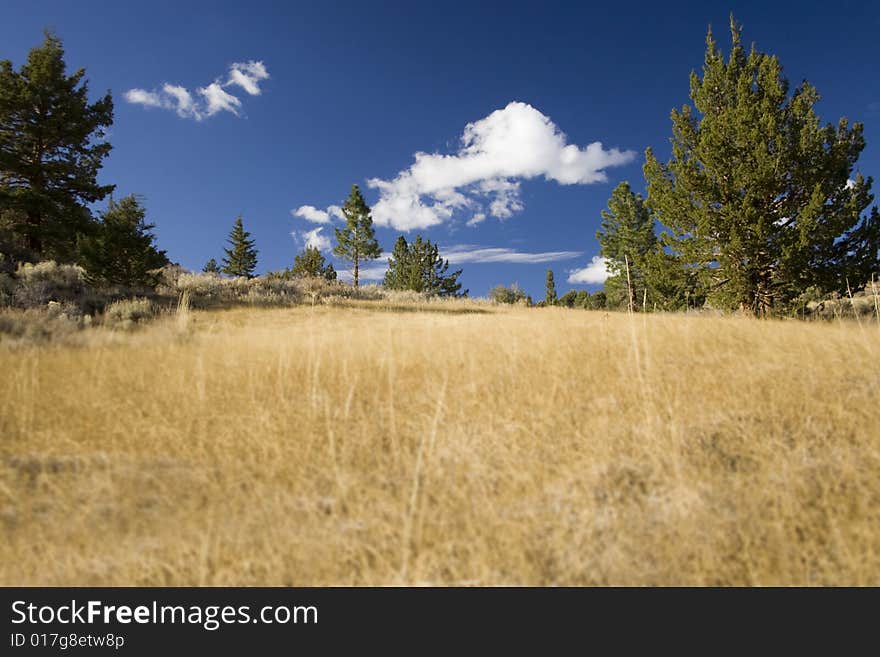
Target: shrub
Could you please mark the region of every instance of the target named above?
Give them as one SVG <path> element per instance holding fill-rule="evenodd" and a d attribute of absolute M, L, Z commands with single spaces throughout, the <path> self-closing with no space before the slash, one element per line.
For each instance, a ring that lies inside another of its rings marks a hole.
<path fill-rule="evenodd" d="M 527 294 L 515 283 L 509 287 L 501 285 L 496 286 L 489 291 L 489 298 L 494 302 L 508 304 L 521 303 L 525 304 L 527 301 Z"/>
<path fill-rule="evenodd" d="M 31 308 L 43 306 L 50 301 L 62 302 L 79 301 L 85 291 L 84 271 L 81 267 L 73 265 L 60 265 L 52 261 L 45 261 L 34 264 L 26 263 L 20 265 L 17 269 L 12 294 L 14 304 L 24 308 Z"/>
<path fill-rule="evenodd" d="M 31 343 L 62 339 L 91 324 L 91 315 L 80 315 L 76 306 L 70 307 L 52 301 L 47 308 L 21 310 L 15 309 L 0 310 L 0 338 L 7 337 L 22 343 Z"/>
<path fill-rule="evenodd" d="M 222 296 L 224 279 L 213 273 L 181 273 L 176 275 L 172 275 L 165 279 L 166 284 L 170 283 L 171 293 L 179 293 L 188 292 L 191 298 L 199 300 L 218 299 Z"/>
<path fill-rule="evenodd" d="M 361 300 L 380 300 L 386 298 L 388 292 L 382 286 L 375 284 L 369 284 L 356 287 L 349 285 L 344 285 L 340 286 L 341 294 L 349 298 Z"/>
<path fill-rule="evenodd" d="M 152 318 L 159 312 L 155 303 L 148 299 L 136 298 L 116 301 L 107 306 L 103 315 L 103 323 L 108 327 L 127 329 Z"/>
<path fill-rule="evenodd" d="M 297 276 L 290 269 L 270 272 L 264 275 L 252 278 L 240 277 L 227 277 L 205 272 L 195 273 L 186 271 L 174 264 L 162 269 L 161 281 L 156 291 L 160 297 L 177 298 L 184 293 L 188 294 L 193 308 L 223 307 L 240 304 L 287 306 L 308 303 L 333 303 L 339 300 L 367 300 L 372 301 L 388 299 L 391 292 L 380 285 L 372 284 L 358 287 L 336 280 L 329 280 L 325 277 Z M 414 301 L 424 299 L 423 295 L 415 295 L 406 299 Z"/>
<path fill-rule="evenodd" d="M 11 276 L 1 271 L 0 272 L 0 307 L 12 305 L 14 288 L 14 282 Z"/>

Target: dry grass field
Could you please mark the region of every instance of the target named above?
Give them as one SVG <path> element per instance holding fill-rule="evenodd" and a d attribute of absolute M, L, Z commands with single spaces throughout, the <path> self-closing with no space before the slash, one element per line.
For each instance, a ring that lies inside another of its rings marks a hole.
<path fill-rule="evenodd" d="M 363 302 L 348 305 L 196 312 L 127 332 L 89 329 L 75 345 L 0 345 L 0 585 L 827 585 L 880 585 L 880 328 L 876 323 L 772 321 L 664 315 L 636 316 L 555 309 L 501 309 L 465 303 L 406 307 Z"/>

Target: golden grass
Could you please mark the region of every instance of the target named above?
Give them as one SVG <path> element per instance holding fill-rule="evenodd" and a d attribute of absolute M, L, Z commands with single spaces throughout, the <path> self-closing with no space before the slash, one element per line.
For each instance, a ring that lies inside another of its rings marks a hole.
<path fill-rule="evenodd" d="M 0 585 L 348 585 L 441 584 L 530 585 L 570 584 L 699 585 L 880 584 L 880 331 L 877 326 L 672 316 L 634 316 L 553 309 L 487 309 L 464 304 L 425 306 L 423 311 L 364 303 L 347 306 L 193 313 L 187 322 L 162 321 L 130 334 L 92 331 L 86 346 L 0 347 Z"/>

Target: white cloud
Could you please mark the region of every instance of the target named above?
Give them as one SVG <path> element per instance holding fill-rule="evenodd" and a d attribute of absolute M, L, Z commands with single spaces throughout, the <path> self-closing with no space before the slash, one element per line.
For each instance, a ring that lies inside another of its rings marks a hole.
<path fill-rule="evenodd" d="M 368 185 L 379 191 L 379 199 L 373 207 L 373 218 L 377 225 L 406 230 L 425 228 L 443 223 L 460 210 L 470 210 L 474 216 L 487 214 L 503 220 L 524 209 L 520 197 L 520 181 L 540 177 L 565 185 L 602 182 L 606 180 L 605 168 L 626 164 L 634 159 L 635 152 L 603 148 L 601 142 L 594 142 L 583 148 L 567 143 L 567 138 L 549 118 L 530 105 L 519 102 L 514 102 L 482 119 L 465 126 L 459 150 L 453 155 L 416 153 L 414 164 L 391 180 L 368 179 Z"/>
<path fill-rule="evenodd" d="M 303 243 L 304 248 L 313 247 L 323 252 L 329 252 L 331 249 L 331 243 L 329 237 L 321 234 L 323 227 L 318 227 L 309 231 L 294 231 L 290 234 L 297 240 Z"/>
<path fill-rule="evenodd" d="M 305 205 L 291 211 L 291 215 L 302 218 L 310 222 L 321 224 L 330 223 L 331 220 L 328 212 L 321 210 L 310 205 Z"/>
<path fill-rule="evenodd" d="M 447 247 L 440 247 L 440 253 L 441 257 L 448 260 L 452 265 L 470 263 L 504 263 L 527 264 L 543 263 L 577 258 L 581 256 L 583 252 L 573 251 L 538 252 L 533 253 L 517 251 L 509 248 L 493 247 L 485 247 L 469 245 L 456 245 Z M 387 267 L 387 261 L 393 255 L 389 252 L 383 252 L 379 259 L 359 267 L 359 280 L 383 280 Z M 337 272 L 339 277 L 343 280 L 349 281 L 353 280 L 353 270 L 345 269 Z"/>
<path fill-rule="evenodd" d="M 124 93 L 124 97 L 127 102 L 134 104 L 138 104 L 148 107 L 156 107 L 173 110 L 182 118 L 192 118 L 201 119 L 202 115 L 196 106 L 189 91 L 183 87 L 165 83 L 160 91 L 149 91 L 135 88 Z"/>
<path fill-rule="evenodd" d="M 322 224 L 331 223 L 333 218 L 345 221 L 345 217 L 340 206 L 334 205 L 329 205 L 325 211 L 310 205 L 304 205 L 290 211 L 293 216 L 302 218 L 313 223 L 318 223 Z"/>
<path fill-rule="evenodd" d="M 148 107 L 158 107 L 175 111 L 181 118 L 191 118 L 199 121 L 225 111 L 239 117 L 242 102 L 238 97 L 230 93 L 226 89 L 233 86 L 241 87 L 248 94 L 257 96 L 261 93 L 259 82 L 270 77 L 262 61 L 250 61 L 245 63 L 235 63 L 230 66 L 228 79 L 224 82 L 217 80 L 196 90 L 198 100 L 186 87 L 165 83 L 160 90 L 149 91 L 137 88 L 131 89 L 124 93 L 124 97 L 127 102 Z"/>
<path fill-rule="evenodd" d="M 201 118 L 200 114 L 196 108 L 192 96 L 185 87 L 168 84 L 164 84 L 162 90 L 166 97 L 163 101 L 167 103 L 165 106 L 174 108 L 178 115 L 184 118 L 192 117 L 197 119 Z"/>
<path fill-rule="evenodd" d="M 340 206 L 334 205 L 329 205 L 325 211 L 310 205 L 304 205 L 290 211 L 293 216 L 302 218 L 313 223 L 317 223 L 322 224 L 331 223 L 333 218 L 346 221 Z"/>
<path fill-rule="evenodd" d="M 486 214 L 482 212 L 479 212 L 474 214 L 470 220 L 466 224 L 467 226 L 472 227 L 477 225 L 482 222 L 486 219 Z"/>
<path fill-rule="evenodd" d="M 206 106 L 204 110 L 205 116 L 212 116 L 221 111 L 227 111 L 238 117 L 238 110 L 241 106 L 241 101 L 236 97 L 226 92 L 217 81 L 205 87 L 198 89 L 198 93 L 204 98 Z"/>
<path fill-rule="evenodd" d="M 389 252 L 383 252 L 378 259 L 367 261 L 363 261 L 359 263 L 359 281 L 378 281 L 383 280 L 388 268 L 388 260 L 393 254 Z M 337 274 L 338 278 L 349 283 L 353 281 L 353 268 L 351 269 L 337 269 Z"/>
<path fill-rule="evenodd" d="M 505 219 L 510 217 L 516 212 L 522 211 L 525 208 L 519 199 L 520 183 L 507 180 L 488 180 L 482 182 L 479 187 L 481 193 L 494 196 L 489 208 L 491 215 L 500 219 Z"/>
<path fill-rule="evenodd" d="M 567 282 L 573 284 L 603 284 L 610 274 L 607 269 L 607 260 L 600 256 L 594 256 L 586 267 L 580 269 L 570 270 Z"/>
<path fill-rule="evenodd" d="M 379 281 L 383 280 L 387 269 L 387 260 L 385 264 L 367 265 L 359 265 L 359 281 Z M 337 270 L 337 276 L 341 281 L 349 282 L 353 282 L 353 269 Z"/>
<path fill-rule="evenodd" d="M 124 97 L 127 102 L 134 104 L 140 104 L 149 107 L 162 107 L 162 100 L 158 94 L 154 92 L 150 92 L 142 89 L 135 88 L 125 92 Z"/>
<path fill-rule="evenodd" d="M 497 263 L 501 262 L 525 264 L 542 263 L 576 258 L 582 255 L 582 252 L 574 251 L 538 252 L 539 253 L 520 252 L 509 248 L 472 246 L 468 245 L 458 245 L 440 249 L 440 254 L 444 259 L 448 259 L 451 264 L 474 263 Z"/>
<path fill-rule="evenodd" d="M 251 95 L 260 95 L 261 91 L 259 87 L 260 81 L 268 79 L 269 75 L 262 61 L 250 61 L 245 63 L 233 63 L 230 67 L 229 79 L 227 85 L 235 85 L 239 86 Z"/>

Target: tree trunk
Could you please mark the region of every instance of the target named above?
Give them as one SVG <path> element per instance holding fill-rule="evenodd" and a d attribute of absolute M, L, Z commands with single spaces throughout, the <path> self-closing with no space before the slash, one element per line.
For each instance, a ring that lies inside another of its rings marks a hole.
<path fill-rule="evenodd" d="M 754 310 L 756 316 L 767 317 L 771 315 L 774 304 L 774 294 L 772 276 L 772 272 L 768 267 L 759 272 L 757 282 L 754 293 Z"/>
<path fill-rule="evenodd" d="M 634 313 L 634 292 L 632 286 L 630 274 L 630 270 L 628 257 L 629 256 L 625 255 L 626 269 L 627 279 L 628 299 L 628 303 L 629 313 Z"/>
<path fill-rule="evenodd" d="M 43 252 L 42 229 L 42 218 L 40 210 L 42 206 L 42 197 L 44 192 L 43 167 L 43 146 L 41 140 L 37 145 L 32 164 L 35 165 L 36 172 L 33 176 L 28 178 L 31 190 L 39 193 L 40 201 L 26 210 L 28 229 L 26 241 L 27 248 L 35 254 L 41 257 Z M 45 113 L 41 109 L 41 116 Z"/>
<path fill-rule="evenodd" d="M 359 285 L 359 263 L 357 255 L 354 260 L 354 286 L 357 288 Z"/>
<path fill-rule="evenodd" d="M 42 240 L 40 234 L 42 221 L 39 213 L 29 210 L 27 214 L 28 233 L 27 234 L 27 248 L 36 254 L 41 256 L 43 249 Z"/>

